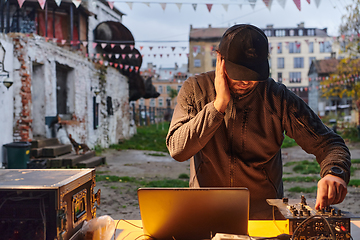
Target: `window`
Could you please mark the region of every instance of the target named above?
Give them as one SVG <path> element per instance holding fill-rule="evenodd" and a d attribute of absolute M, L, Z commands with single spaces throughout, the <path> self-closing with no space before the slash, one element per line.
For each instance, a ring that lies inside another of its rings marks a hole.
<path fill-rule="evenodd" d="M 272 35 L 272 31 L 270 30 L 264 30 L 265 35 L 269 37 L 273 36 Z"/>
<path fill-rule="evenodd" d="M 151 97 L 150 101 L 149 105 L 150 103 L 150 107 L 155 107 L 155 100 L 156 99 L 152 98 Z"/>
<path fill-rule="evenodd" d="M 216 67 L 216 63 L 217 59 L 212 59 L 212 67 Z"/>
<path fill-rule="evenodd" d="M 298 36 L 303 36 L 303 31 L 304 30 L 300 29 L 298 31 Z"/>
<path fill-rule="evenodd" d="M 310 36 L 315 36 L 315 29 L 307 29 L 307 35 Z"/>
<path fill-rule="evenodd" d="M 163 98 L 158 98 L 158 105 L 159 107 L 163 107 Z"/>
<path fill-rule="evenodd" d="M 199 59 L 194 59 L 194 67 L 201 67 L 201 60 Z"/>
<path fill-rule="evenodd" d="M 145 99 L 143 98 L 142 97 L 139 101 L 139 105 L 142 106 L 146 105 L 145 104 Z"/>
<path fill-rule="evenodd" d="M 313 60 L 316 60 L 316 57 L 309 57 L 309 67 L 310 67 Z"/>
<path fill-rule="evenodd" d="M 281 37 L 285 36 L 285 30 L 276 30 L 275 33 L 276 38 L 277 37 Z"/>
<path fill-rule="evenodd" d="M 292 28 L 289 32 L 290 37 L 291 36 L 294 36 L 294 30 Z"/>
<path fill-rule="evenodd" d="M 299 42 L 290 42 L 289 45 L 289 53 L 300 53 L 301 51 L 301 43 Z"/>
<path fill-rule="evenodd" d="M 332 47 L 330 42 L 328 41 L 324 41 L 326 42 L 319 42 L 320 52 L 323 53 L 327 53 L 332 52 Z"/>
<path fill-rule="evenodd" d="M 290 72 L 289 75 L 289 82 L 292 83 L 301 83 L 301 72 Z"/>
<path fill-rule="evenodd" d="M 284 67 L 284 58 L 278 58 L 277 61 L 277 66 L 279 69 L 283 69 Z"/>
<path fill-rule="evenodd" d="M 313 53 L 314 51 L 314 42 L 309 42 L 308 45 L 309 49 L 309 53 Z"/>
<path fill-rule="evenodd" d="M 169 94 L 171 90 L 171 86 L 169 84 L 166 88 L 167 92 L 167 94 Z"/>
<path fill-rule="evenodd" d="M 282 53 L 282 42 L 279 42 L 277 46 L 277 52 L 278 54 Z"/>
<path fill-rule="evenodd" d="M 302 57 L 295 57 L 294 60 L 294 68 L 304 68 L 304 58 Z"/>
<path fill-rule="evenodd" d="M 158 91 L 161 95 L 163 92 L 163 86 L 159 85 L 161 86 L 158 86 Z"/>
<path fill-rule="evenodd" d="M 282 80 L 282 72 L 278 72 L 277 76 L 278 74 L 278 82 L 280 82 L 281 84 Z"/>
<path fill-rule="evenodd" d="M 178 93 L 179 92 L 181 88 L 181 85 L 178 85 L 177 88 Z"/>

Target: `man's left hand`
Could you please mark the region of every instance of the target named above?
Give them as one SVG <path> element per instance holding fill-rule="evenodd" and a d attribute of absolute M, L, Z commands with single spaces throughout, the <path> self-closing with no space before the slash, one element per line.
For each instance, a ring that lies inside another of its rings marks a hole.
<path fill-rule="evenodd" d="M 321 209 L 333 204 L 341 203 L 344 199 L 347 193 L 347 184 L 342 178 L 329 174 L 325 176 L 318 182 L 318 184 L 317 195 L 315 209 Z"/>

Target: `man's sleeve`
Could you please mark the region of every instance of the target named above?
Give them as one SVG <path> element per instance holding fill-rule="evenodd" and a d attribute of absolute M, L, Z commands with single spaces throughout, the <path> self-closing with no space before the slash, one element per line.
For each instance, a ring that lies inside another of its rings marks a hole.
<path fill-rule="evenodd" d="M 196 91 L 193 81 L 186 80 L 179 92 L 177 99 L 177 104 L 174 111 L 168 134 L 166 138 L 166 143 L 171 156 L 178 161 L 186 161 L 202 149 L 213 136 L 216 131 L 223 121 L 224 115 L 216 110 L 214 106 L 213 101 L 206 103 L 203 97 L 196 97 Z"/>
<path fill-rule="evenodd" d="M 307 152 L 315 155 L 318 163 L 320 164 L 321 170 L 320 174 L 322 178 L 326 171 L 332 167 L 337 166 L 341 168 L 345 171 L 346 175 L 344 180 L 348 184 L 350 177 L 350 169 L 351 163 L 349 150 L 344 141 L 341 137 L 326 126 L 321 120 L 304 101 L 291 92 L 287 91 L 284 108 L 285 112 L 283 113 L 285 117 L 283 118 L 284 122 L 286 136 L 287 135 L 292 138 Z"/>

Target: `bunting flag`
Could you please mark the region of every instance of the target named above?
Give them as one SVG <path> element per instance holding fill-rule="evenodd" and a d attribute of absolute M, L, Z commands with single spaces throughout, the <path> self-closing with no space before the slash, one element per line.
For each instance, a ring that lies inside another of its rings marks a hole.
<path fill-rule="evenodd" d="M 72 1 L 76 7 L 77 9 L 81 3 L 81 0 L 72 0 Z"/>
<path fill-rule="evenodd" d="M 301 10 L 301 1 L 299 0 L 293 0 L 293 1 L 298 9 L 300 12 Z"/>
<path fill-rule="evenodd" d="M 256 2 L 258 0 L 248 0 L 250 4 L 250 5 L 252 8 L 253 10 L 255 8 Z"/>
<path fill-rule="evenodd" d="M 64 45 L 66 42 L 66 40 L 61 40 L 62 45 Z"/>
<path fill-rule="evenodd" d="M 44 9 L 46 2 L 46 0 L 38 0 L 39 3 L 41 8 Z"/>
<path fill-rule="evenodd" d="M 104 49 L 107 45 L 107 43 L 101 43 L 101 47 Z"/>
<path fill-rule="evenodd" d="M 197 5 L 198 4 L 192 4 L 194 11 L 196 11 Z"/>
<path fill-rule="evenodd" d="M 213 4 L 206 4 L 208 10 L 210 13 L 213 5 Z"/>
<path fill-rule="evenodd" d="M 222 4 L 222 5 L 227 13 L 228 10 L 228 4 Z"/>
<path fill-rule="evenodd" d="M 307 4 L 310 4 L 310 0 L 305 0 L 309 3 Z"/>
<path fill-rule="evenodd" d="M 130 9 L 131 11 L 132 9 L 133 2 L 126 2 L 128 5 Z"/>
<path fill-rule="evenodd" d="M 57 38 L 53 38 L 52 42 L 53 40 L 53 43 L 57 43 Z"/>
<path fill-rule="evenodd" d="M 123 50 L 126 46 L 125 44 L 120 44 L 120 48 Z"/>
<path fill-rule="evenodd" d="M 113 9 L 114 5 L 114 1 L 108 1 L 108 4 L 111 9 Z"/>
<path fill-rule="evenodd" d="M 280 6 L 284 9 L 285 8 L 286 0 L 277 0 Z"/>
<path fill-rule="evenodd" d="M 166 7 L 166 3 L 160 3 L 162 9 L 165 11 Z"/>
<path fill-rule="evenodd" d="M 315 0 L 316 7 L 318 8 L 320 4 L 321 0 Z"/>
<path fill-rule="evenodd" d="M 271 8 L 271 7 L 273 0 L 263 0 L 264 3 L 269 10 L 270 12 Z"/>
<path fill-rule="evenodd" d="M 25 1 L 26 0 L 18 0 L 19 7 L 21 8 L 23 4 Z"/>
<path fill-rule="evenodd" d="M 148 2 L 142 2 L 149 7 L 150 7 L 150 3 Z"/>
<path fill-rule="evenodd" d="M 115 58 L 118 59 L 120 56 L 120 54 L 115 54 Z"/>
<path fill-rule="evenodd" d="M 183 3 L 176 3 L 177 8 L 178 6 L 179 12 L 181 10 L 182 4 Z"/>
<path fill-rule="evenodd" d="M 55 0 L 55 1 L 58 7 L 59 5 L 60 7 L 61 1 L 61 0 Z"/>

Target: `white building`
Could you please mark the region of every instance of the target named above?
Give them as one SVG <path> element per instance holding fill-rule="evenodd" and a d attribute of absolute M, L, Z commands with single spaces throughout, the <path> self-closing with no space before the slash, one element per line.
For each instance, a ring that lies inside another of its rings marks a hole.
<path fill-rule="evenodd" d="M 300 23 L 296 28 L 276 28 L 270 25 L 263 29 L 269 40 L 269 45 L 270 57 L 269 61 L 271 72 L 271 77 L 276 80 L 284 84 L 307 102 L 308 102 L 308 88 L 309 84 L 308 73 L 311 63 L 314 60 L 328 59 L 332 57 L 336 57 L 336 51 L 333 46 L 333 37 L 328 36 L 327 29 L 305 28 L 304 23 Z"/>

